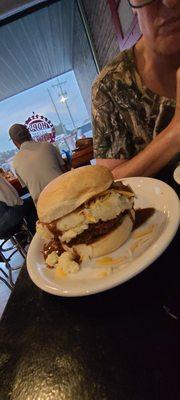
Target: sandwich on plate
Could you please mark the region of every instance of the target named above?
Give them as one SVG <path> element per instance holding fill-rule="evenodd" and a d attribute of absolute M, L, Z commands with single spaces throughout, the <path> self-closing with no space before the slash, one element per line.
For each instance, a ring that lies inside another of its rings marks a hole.
<path fill-rule="evenodd" d="M 66 273 L 79 271 L 79 266 L 83 260 L 99 257 L 112 252 L 120 247 L 128 238 L 133 228 L 135 215 L 133 207 L 135 195 L 131 188 L 121 182 L 114 182 L 112 173 L 106 167 L 98 166 L 87 166 L 72 170 L 62 175 L 50 182 L 40 194 L 37 205 L 37 209 L 39 220 L 37 224 L 37 232 L 45 239 L 44 252 L 45 261 L 48 266 L 52 268 L 58 264 Z"/>

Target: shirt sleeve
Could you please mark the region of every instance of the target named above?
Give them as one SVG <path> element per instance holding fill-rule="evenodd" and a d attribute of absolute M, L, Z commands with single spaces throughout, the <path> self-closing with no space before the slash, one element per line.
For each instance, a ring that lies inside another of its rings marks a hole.
<path fill-rule="evenodd" d="M 123 108 L 118 102 L 118 108 L 111 98 L 106 87 L 100 84 L 99 82 L 98 86 L 93 86 L 92 97 L 92 114 L 93 134 L 94 156 L 96 158 L 104 158 L 127 159 L 131 158 L 134 151 L 132 139 L 132 134 L 128 126 L 126 116 L 124 112 Z"/>

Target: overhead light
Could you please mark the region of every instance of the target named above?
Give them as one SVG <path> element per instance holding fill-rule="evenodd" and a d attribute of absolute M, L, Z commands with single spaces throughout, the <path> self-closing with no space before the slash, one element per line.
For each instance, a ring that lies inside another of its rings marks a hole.
<path fill-rule="evenodd" d="M 68 98 L 62 95 L 59 101 L 62 103 L 65 103 L 67 99 Z"/>

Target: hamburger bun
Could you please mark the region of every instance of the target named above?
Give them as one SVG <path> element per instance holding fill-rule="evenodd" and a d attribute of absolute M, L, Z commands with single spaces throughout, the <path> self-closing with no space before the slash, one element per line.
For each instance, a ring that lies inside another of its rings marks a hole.
<path fill-rule="evenodd" d="M 40 222 L 45 223 L 49 223 L 62 217 L 70 213 L 75 210 L 84 203 L 84 202 L 106 190 L 110 187 L 113 181 L 113 176 L 109 169 L 105 167 L 96 165 L 97 166 L 86 166 L 75 169 L 61 175 L 48 184 L 43 190 L 40 195 L 37 204 L 37 211 Z"/>

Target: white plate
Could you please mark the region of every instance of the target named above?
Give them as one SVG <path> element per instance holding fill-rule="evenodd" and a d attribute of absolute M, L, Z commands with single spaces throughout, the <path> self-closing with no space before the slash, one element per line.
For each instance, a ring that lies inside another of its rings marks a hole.
<path fill-rule="evenodd" d="M 42 252 L 43 244 L 43 240 L 36 234 L 30 245 L 27 258 L 27 268 L 32 281 L 41 289 L 49 293 L 61 296 L 84 296 L 103 291 L 114 287 L 128 280 L 142 271 L 161 255 L 173 238 L 178 228 L 180 217 L 179 199 L 173 189 L 169 186 L 161 181 L 150 178 L 141 178 L 136 177 L 123 179 L 123 182 L 131 185 L 137 196 L 135 203 L 135 208 L 144 207 L 153 207 L 157 210 L 143 225 L 133 232 L 124 245 L 114 252 L 106 256 L 91 260 L 89 263 L 83 264 L 81 269 L 78 273 L 62 278 L 57 275 L 57 270 L 47 268 L 44 262 Z"/>
<path fill-rule="evenodd" d="M 177 167 L 176 168 L 174 171 L 174 172 L 173 176 L 175 181 L 179 184 L 180 184 L 180 165 Z"/>

